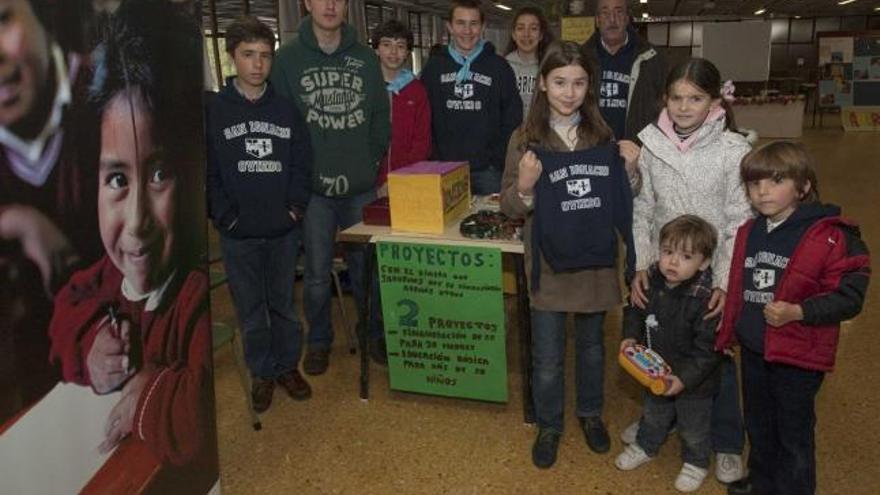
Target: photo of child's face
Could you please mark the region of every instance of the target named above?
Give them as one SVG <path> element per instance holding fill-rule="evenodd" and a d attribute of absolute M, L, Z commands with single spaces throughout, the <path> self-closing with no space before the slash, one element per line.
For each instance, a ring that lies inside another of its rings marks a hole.
<path fill-rule="evenodd" d="M 138 89 L 116 94 L 105 110 L 101 121 L 101 143 L 99 173 L 98 216 L 101 238 L 107 254 L 135 290 L 144 293 L 155 289 L 164 282 L 168 274 L 174 243 L 175 194 L 176 180 L 165 166 L 163 154 L 152 137 L 152 116 L 140 96 Z"/>
<path fill-rule="evenodd" d="M 28 115 L 33 108 L 41 90 L 46 87 L 49 70 L 49 53 L 47 35 L 36 17 L 28 0 L 0 0 L 0 126 L 6 127 L 14 125 Z"/>

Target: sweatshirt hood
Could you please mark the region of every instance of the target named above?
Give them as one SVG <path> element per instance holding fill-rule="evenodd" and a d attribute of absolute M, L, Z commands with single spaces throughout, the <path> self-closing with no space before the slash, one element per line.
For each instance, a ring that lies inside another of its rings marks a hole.
<path fill-rule="evenodd" d="M 266 85 L 267 83 L 266 89 L 260 97 L 255 101 L 248 100 L 239 92 L 234 83 L 236 76 L 228 76 L 225 81 L 225 85 L 219 92 L 220 97 L 235 103 L 240 104 L 255 105 L 260 106 L 265 104 L 271 100 L 274 93 L 274 90 L 267 78 Z"/>
<path fill-rule="evenodd" d="M 840 207 L 831 204 L 813 203 L 806 203 L 798 206 L 795 210 L 776 230 L 781 231 L 799 227 L 805 224 L 812 224 L 824 218 L 840 216 L 841 212 Z"/>
<path fill-rule="evenodd" d="M 307 15 L 302 21 L 299 26 L 298 36 L 304 46 L 310 49 L 321 53 L 325 53 L 320 47 L 316 38 L 313 27 L 313 21 L 311 15 Z M 343 23 L 341 27 L 341 38 L 340 43 L 334 52 L 328 55 L 334 55 L 347 50 L 357 42 L 357 35 L 356 30 L 347 23 Z"/>

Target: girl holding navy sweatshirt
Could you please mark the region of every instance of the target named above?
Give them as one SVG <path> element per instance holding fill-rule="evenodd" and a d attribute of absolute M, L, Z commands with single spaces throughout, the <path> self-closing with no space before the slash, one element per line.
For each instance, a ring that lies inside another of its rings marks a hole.
<path fill-rule="evenodd" d="M 532 451 L 535 466 L 548 469 L 554 463 L 563 427 L 564 387 L 565 325 L 568 313 L 574 313 L 576 356 L 577 413 L 589 448 L 596 453 L 606 453 L 610 446 L 607 432 L 602 421 L 604 366 L 603 324 L 605 312 L 620 303 L 620 290 L 616 267 L 617 233 L 627 240 L 629 258 L 633 255 L 631 235 L 632 199 L 626 170 L 611 131 L 600 116 L 591 83 L 594 74 L 575 43 L 563 43 L 549 48 L 540 69 L 537 92 L 525 123 L 514 133 L 509 143 L 502 183 L 501 208 L 510 217 L 525 218 L 524 240 L 526 269 L 528 273 L 533 332 L 532 346 L 534 401 L 539 432 Z M 628 157 L 629 166 L 637 157 Z"/>

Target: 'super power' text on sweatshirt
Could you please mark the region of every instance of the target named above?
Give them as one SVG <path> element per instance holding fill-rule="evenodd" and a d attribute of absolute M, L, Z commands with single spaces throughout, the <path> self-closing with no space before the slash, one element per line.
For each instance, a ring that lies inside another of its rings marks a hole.
<path fill-rule="evenodd" d="M 379 161 L 387 148 L 390 137 L 389 101 L 377 57 L 371 49 L 357 42 L 355 29 L 345 23 L 342 27 L 341 42 L 333 53 L 327 55 L 319 46 L 312 27 L 312 18 L 308 15 L 300 25 L 298 37 L 287 42 L 276 53 L 270 78 L 278 91 L 292 99 L 303 115 L 309 128 L 315 157 L 311 182 L 311 191 L 329 197 L 348 197 L 374 188 Z"/>
<path fill-rule="evenodd" d="M 284 234 L 295 226 L 291 211 L 304 212 L 308 201 L 308 169 L 311 158 L 311 148 L 307 129 L 302 117 L 290 101 L 276 93 L 270 83 L 259 100 L 251 102 L 242 97 L 229 77 L 225 88 L 208 103 L 207 120 L 208 164 L 208 182 L 211 216 L 219 231 L 224 235 L 237 238 L 272 237 Z"/>

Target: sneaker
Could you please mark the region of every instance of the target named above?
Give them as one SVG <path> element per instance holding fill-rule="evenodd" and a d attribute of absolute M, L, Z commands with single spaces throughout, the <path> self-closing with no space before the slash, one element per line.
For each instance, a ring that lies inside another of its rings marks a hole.
<path fill-rule="evenodd" d="M 313 376 L 324 374 L 329 366 L 329 357 L 330 351 L 326 349 L 315 349 L 313 350 L 308 350 L 303 363 L 303 368 L 306 374 Z"/>
<path fill-rule="evenodd" d="M 388 361 L 387 354 L 386 341 L 384 337 L 377 337 L 373 339 L 372 338 L 369 347 L 370 355 L 374 363 L 384 366 L 387 366 Z"/>
<path fill-rule="evenodd" d="M 674 485 L 676 489 L 681 492 L 692 492 L 698 490 L 703 483 L 708 473 L 708 469 L 700 468 L 694 465 L 688 463 L 684 463 L 675 481 Z"/>
<path fill-rule="evenodd" d="M 584 418 L 579 418 L 586 442 L 589 448 L 596 453 L 607 453 L 610 449 L 610 439 L 604 424 L 600 416 L 592 416 Z"/>
<path fill-rule="evenodd" d="M 621 432 L 620 437 L 621 441 L 626 445 L 635 444 L 637 435 L 639 429 L 640 421 L 638 420 L 629 425 Z"/>
<path fill-rule="evenodd" d="M 542 469 L 550 468 L 556 462 L 558 448 L 560 437 L 560 433 L 547 429 L 540 429 L 532 448 L 532 459 L 535 466 Z"/>
<path fill-rule="evenodd" d="M 312 393 L 310 385 L 306 382 L 298 370 L 294 369 L 277 377 L 276 380 L 277 384 L 284 388 L 292 399 L 297 400 L 305 400 L 310 398 Z"/>
<path fill-rule="evenodd" d="M 253 379 L 251 395 L 253 408 L 256 413 L 263 413 L 270 407 L 275 386 L 275 381 L 270 379 L 269 380 L 255 377 Z"/>
<path fill-rule="evenodd" d="M 652 460 L 652 459 L 641 447 L 634 443 L 625 446 L 624 450 L 617 456 L 614 463 L 617 468 L 624 471 L 628 471 L 633 470 L 646 463 Z"/>
<path fill-rule="evenodd" d="M 721 453 L 716 454 L 716 465 L 715 474 L 718 481 L 726 484 L 739 480 L 744 477 L 744 472 L 742 456 L 737 454 Z"/>

